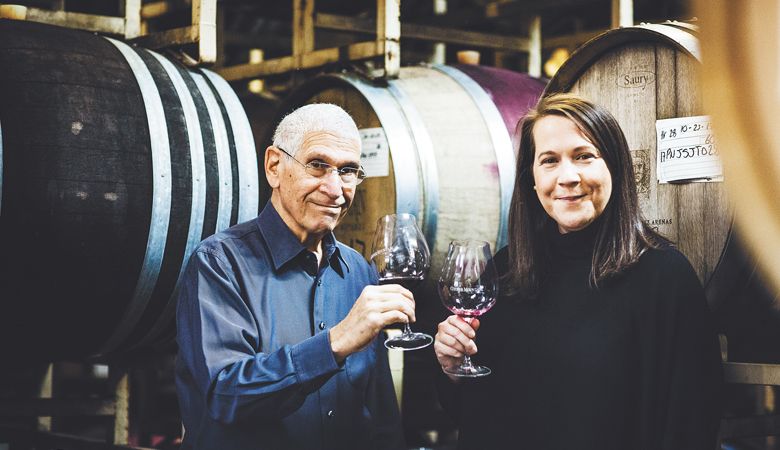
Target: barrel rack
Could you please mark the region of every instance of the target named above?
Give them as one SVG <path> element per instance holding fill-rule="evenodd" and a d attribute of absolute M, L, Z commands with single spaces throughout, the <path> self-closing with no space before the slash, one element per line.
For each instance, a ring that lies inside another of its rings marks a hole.
<path fill-rule="evenodd" d="M 90 392 L 83 398 L 59 398 L 54 394 L 55 376 L 57 363 L 50 363 L 40 383 L 36 398 L 0 398 L 0 423 L 4 423 L 6 419 L 34 418 L 37 423 L 36 429 L 24 428 L 11 425 L 0 425 L 0 444 L 10 444 L 12 448 L 40 448 L 107 450 L 133 449 L 138 450 L 143 448 L 128 446 L 130 423 L 130 388 L 129 373 L 120 366 L 94 365 L 95 370 L 103 373 L 113 395 L 109 398 Z M 113 417 L 113 438 L 111 443 L 52 431 L 52 418 L 73 418 L 76 417 Z"/>
<path fill-rule="evenodd" d="M 765 395 L 772 399 L 774 395 L 774 387 L 780 386 L 780 364 L 766 364 L 735 362 L 727 362 L 726 338 L 721 334 L 721 352 L 723 360 L 723 372 L 725 384 L 762 386 L 764 387 L 760 394 L 760 400 L 765 400 Z M 774 405 L 768 405 L 769 407 L 761 409 L 769 410 L 770 414 L 758 415 L 743 417 L 723 417 L 720 424 L 719 435 L 719 440 L 772 436 L 780 436 L 780 416 L 777 411 L 773 411 Z"/>
<path fill-rule="evenodd" d="M 217 0 L 175 0 L 148 2 L 143 4 L 142 0 L 123 0 L 122 7 L 124 15 L 120 17 L 65 11 L 65 0 L 54 0 L 51 9 L 45 9 L 6 4 L 0 4 L 0 18 L 5 18 L 38 22 L 122 37 L 129 42 L 151 49 L 175 48 L 189 44 L 197 44 L 198 58 L 185 57 L 186 62 L 193 64 L 210 64 L 216 62 L 217 52 L 216 20 L 217 16 Z M 191 25 L 182 27 L 148 33 L 148 21 L 176 10 L 191 7 Z"/>
<path fill-rule="evenodd" d="M 369 60 L 373 62 L 369 77 L 397 78 L 400 67 L 400 37 L 436 42 L 442 46 L 447 43 L 494 49 L 500 54 L 511 52 L 528 54 L 528 74 L 542 76 L 542 50 L 558 47 L 575 47 L 606 30 L 580 31 L 570 35 L 542 38 L 541 17 L 537 11 L 543 2 L 520 3 L 508 0 L 497 0 L 486 4 L 483 13 L 487 19 L 503 16 L 530 17 L 527 37 L 513 36 L 470 31 L 448 27 L 400 22 L 400 0 L 376 0 L 376 20 L 335 15 L 316 11 L 315 0 L 292 0 L 293 16 L 292 55 L 266 60 L 254 56 L 248 63 L 222 67 L 217 71 L 228 81 L 248 80 L 321 67 L 336 63 L 349 63 Z M 65 11 L 66 0 L 51 0 L 52 8 L 46 9 L 0 3 L 0 17 L 41 22 L 121 37 L 130 42 L 151 49 L 173 49 L 189 65 L 221 65 L 222 52 L 219 46 L 224 45 L 219 17 L 217 0 L 122 0 L 122 17 Z M 315 28 L 374 35 L 374 39 L 336 47 L 315 50 Z M 149 25 L 154 19 L 191 7 L 191 25 L 182 27 L 149 32 Z M 611 0 L 611 28 L 633 25 L 633 0 Z M 446 0 L 436 0 L 435 13 L 441 15 L 447 13 Z M 197 46 L 197 57 L 193 58 L 180 49 L 189 45 Z M 440 52 L 439 60 L 433 63 L 444 63 Z"/>
<path fill-rule="evenodd" d="M 374 59 L 381 62 L 375 72 L 369 74 L 371 78 L 397 78 L 400 70 L 400 37 L 437 42 L 442 45 L 448 43 L 495 49 L 502 52 L 528 53 L 528 74 L 539 78 L 542 73 L 542 49 L 563 46 L 575 47 L 606 30 L 589 31 L 551 38 L 542 43 L 541 15 L 535 14 L 531 17 L 527 37 L 508 36 L 435 26 L 400 22 L 400 0 L 377 0 L 376 20 L 340 16 L 315 11 L 315 0 L 293 0 L 293 55 L 270 60 L 255 60 L 248 63 L 221 68 L 217 72 L 228 81 L 246 80 L 319 67 L 329 64 Z M 315 28 L 366 34 L 375 34 L 375 40 L 357 43 L 339 47 L 314 50 Z M 633 25 L 633 0 L 612 0 L 612 27 Z M 495 17 L 512 12 L 520 7 L 520 12 L 528 12 L 518 2 L 499 0 L 486 4 L 484 11 L 485 17 Z M 438 15 L 446 12 L 446 0 L 436 0 L 435 10 Z M 431 61 L 442 64 L 446 61 Z"/>

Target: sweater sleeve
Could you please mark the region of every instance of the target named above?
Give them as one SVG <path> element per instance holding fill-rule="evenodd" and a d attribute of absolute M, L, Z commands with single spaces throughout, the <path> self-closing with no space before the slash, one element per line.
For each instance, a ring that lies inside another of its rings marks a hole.
<path fill-rule="evenodd" d="M 718 340 L 703 290 L 693 269 L 685 257 L 675 250 L 662 251 L 663 258 L 653 258 L 653 263 L 660 265 L 649 271 L 654 274 L 649 281 L 657 287 L 658 297 L 642 307 L 637 320 L 640 337 L 640 431 L 639 442 L 643 449 L 662 450 L 708 450 L 715 447 L 721 408 L 719 395 L 722 383 L 722 373 Z"/>
<path fill-rule="evenodd" d="M 205 251 L 198 251 L 193 256 L 180 286 L 177 314 L 177 323 L 180 358 L 191 375 L 211 417 L 221 423 L 233 423 L 248 419 L 278 419 L 286 416 L 300 407 L 308 394 L 315 391 L 340 370 L 332 353 L 327 333 L 322 333 L 294 345 L 285 346 L 272 353 L 255 352 L 259 338 L 255 320 L 243 300 L 229 266 L 218 255 Z"/>

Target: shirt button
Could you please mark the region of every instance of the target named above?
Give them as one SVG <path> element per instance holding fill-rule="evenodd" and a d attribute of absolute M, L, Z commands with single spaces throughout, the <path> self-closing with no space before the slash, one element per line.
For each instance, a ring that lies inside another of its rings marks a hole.
<path fill-rule="evenodd" d="M 331 418 L 335 417 L 335 411 L 333 410 L 329 410 L 327 413 L 327 415 L 330 419 Z"/>
<path fill-rule="evenodd" d="M 317 286 L 321 286 L 322 285 L 322 281 L 323 280 L 319 279 L 317 281 Z"/>
<path fill-rule="evenodd" d="M 324 330 L 326 326 L 326 325 L 324 321 L 320 321 L 322 322 L 319 322 L 318 326 L 320 330 Z"/>

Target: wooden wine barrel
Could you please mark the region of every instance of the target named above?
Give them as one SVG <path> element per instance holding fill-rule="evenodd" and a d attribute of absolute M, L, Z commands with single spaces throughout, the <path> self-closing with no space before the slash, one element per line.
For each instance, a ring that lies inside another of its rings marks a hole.
<path fill-rule="evenodd" d="M 650 224 L 673 241 L 688 258 L 704 285 L 718 286 L 717 290 L 707 290 L 711 303 L 718 295 L 728 295 L 734 286 L 745 281 L 732 278 L 735 272 L 717 271 L 719 263 L 729 247 L 733 214 L 723 182 L 685 182 L 677 184 L 659 184 L 657 176 L 657 150 L 656 121 L 660 119 L 705 115 L 702 105 L 702 90 L 697 80 L 701 68 L 696 28 L 673 23 L 643 25 L 612 30 L 596 37 L 577 50 L 550 81 L 545 92 L 574 92 L 606 107 L 617 119 L 624 131 L 632 154 L 642 213 Z"/>
<path fill-rule="evenodd" d="M 405 212 L 416 216 L 433 254 L 432 272 L 437 274 L 450 240 L 467 238 L 489 241 L 493 249 L 505 245 L 508 209 L 514 182 L 514 155 L 510 134 L 516 122 L 538 100 L 545 83 L 526 75 L 505 70 L 474 67 L 431 66 L 402 68 L 399 78 L 381 86 L 351 74 L 326 75 L 311 80 L 293 93 L 283 110 L 287 112 L 300 105 L 315 102 L 330 102 L 344 107 L 352 116 L 363 133 L 371 136 L 363 142 L 364 163 L 370 175 L 376 172 L 369 160 L 376 160 L 369 153 L 388 154 L 388 161 L 381 166 L 387 175 L 368 177 L 358 188 L 352 208 L 335 232 L 340 240 L 368 256 L 377 221 L 382 215 Z M 490 86 L 490 73 L 500 74 L 502 84 L 512 79 L 523 92 L 493 93 L 493 98 L 483 86 Z M 494 100 L 499 96 L 505 107 L 500 109 Z M 472 74 L 484 75 L 481 80 Z"/>
<path fill-rule="evenodd" d="M 257 160 L 251 130 L 237 98 L 225 81 L 208 70 L 189 71 L 156 53 L 88 33 L 34 23 L 0 20 L 0 124 L 2 138 L 0 176 L 0 298 L 0 354 L 45 359 L 84 357 L 97 354 L 108 355 L 149 344 L 173 331 L 173 292 L 182 267 L 199 241 L 219 230 L 256 216 L 258 209 Z"/>

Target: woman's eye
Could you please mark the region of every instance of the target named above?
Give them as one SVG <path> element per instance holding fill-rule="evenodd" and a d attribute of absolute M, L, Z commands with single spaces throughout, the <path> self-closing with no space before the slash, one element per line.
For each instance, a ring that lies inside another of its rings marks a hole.
<path fill-rule="evenodd" d="M 582 160 L 591 159 L 596 157 L 594 154 L 590 153 L 584 153 L 577 156 L 577 159 Z"/>
<path fill-rule="evenodd" d="M 556 162 L 555 158 L 543 158 L 540 163 L 541 165 L 552 164 Z"/>

